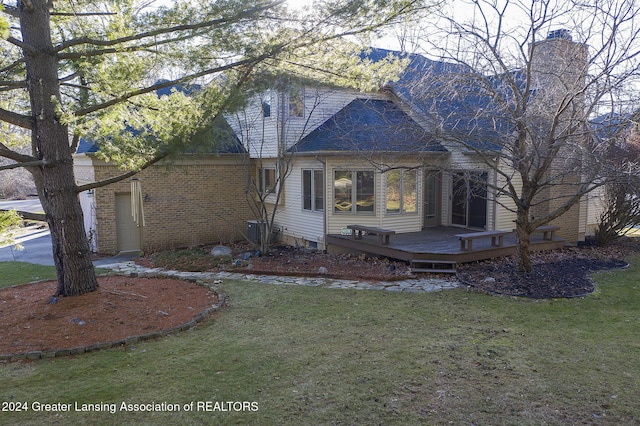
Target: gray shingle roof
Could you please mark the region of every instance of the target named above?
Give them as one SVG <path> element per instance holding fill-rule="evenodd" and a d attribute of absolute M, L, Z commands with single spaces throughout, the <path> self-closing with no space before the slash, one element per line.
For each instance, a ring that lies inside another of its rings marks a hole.
<path fill-rule="evenodd" d="M 443 146 L 428 135 L 422 127 L 391 101 L 366 99 L 356 99 L 350 103 L 306 136 L 291 149 L 298 153 L 311 152 L 346 152 L 350 151 L 363 152 L 430 152 L 447 151 Z"/>

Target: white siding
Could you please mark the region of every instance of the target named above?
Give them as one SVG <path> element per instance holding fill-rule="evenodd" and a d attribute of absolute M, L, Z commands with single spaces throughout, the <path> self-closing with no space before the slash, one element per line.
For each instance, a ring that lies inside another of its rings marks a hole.
<path fill-rule="evenodd" d="M 447 146 L 451 151 L 450 163 L 446 166 L 450 173 L 443 173 L 443 199 L 447 200 L 443 203 L 442 220 L 444 225 L 451 226 L 451 212 L 453 195 L 452 180 L 452 173 L 472 171 L 477 172 L 487 172 L 489 185 L 496 183 L 496 173 L 494 169 L 481 158 L 477 155 L 460 152 L 458 145 L 458 150 L 454 150 L 456 145 Z M 497 218 L 497 206 L 495 202 L 494 195 L 489 189 L 487 204 L 486 230 L 492 230 L 496 226 Z"/>
<path fill-rule="evenodd" d="M 323 169 L 324 165 L 319 161 L 312 159 L 295 159 L 292 171 L 285 181 L 284 192 L 284 196 L 285 202 L 279 206 L 276 216 L 275 224 L 285 237 L 290 240 L 293 240 L 302 244 L 306 241 L 310 241 L 317 242 L 319 250 L 324 248 L 324 212 L 316 211 L 303 211 L 302 169 Z"/>
<path fill-rule="evenodd" d="M 277 147 L 284 142 L 288 149 L 315 128 L 338 111 L 354 98 L 357 94 L 343 91 L 318 90 L 306 89 L 304 93 L 304 117 L 290 117 L 288 111 L 288 101 L 282 94 L 274 92 L 253 98 L 246 108 L 234 114 L 227 116 L 228 121 L 253 158 L 274 158 L 278 152 Z M 263 117 L 263 101 L 270 104 L 270 117 Z"/>
<path fill-rule="evenodd" d="M 78 195 L 84 218 L 84 226 L 85 232 L 89 240 L 91 251 L 97 251 L 97 236 L 96 232 L 97 226 L 96 209 L 95 202 L 94 191 L 84 191 Z M 76 172 L 77 180 L 79 185 L 90 183 L 95 181 L 95 170 L 93 166 L 93 162 L 91 158 L 85 154 L 79 154 L 74 157 L 74 167 L 76 167 Z M 78 172 L 79 168 L 83 172 Z"/>
<path fill-rule="evenodd" d="M 513 230 L 516 226 L 515 221 L 517 215 L 515 211 L 516 207 L 514 200 L 509 195 L 501 195 L 498 200 L 500 204 L 496 205 L 496 229 L 505 230 Z M 512 168 L 509 167 L 502 159 L 500 163 L 501 170 L 511 174 L 509 179 L 517 191 L 521 191 L 522 181 L 520 175 Z M 507 179 L 503 175 L 498 175 L 496 185 L 501 188 L 505 187 Z"/>
<path fill-rule="evenodd" d="M 586 210 L 585 217 L 585 223 L 581 223 L 581 227 L 580 231 L 584 233 L 586 236 L 590 236 L 594 235 L 595 228 L 599 223 L 600 217 L 606 206 L 606 201 L 604 197 L 604 187 L 600 187 L 585 195 L 581 201 L 581 209 Z"/>
<path fill-rule="evenodd" d="M 274 158 L 277 154 L 277 141 L 278 133 L 276 124 L 277 122 L 276 118 L 277 104 L 271 103 L 271 117 L 263 117 L 262 102 L 270 101 L 267 96 L 253 98 L 245 109 L 226 116 L 227 120 L 237 136 L 250 154 L 251 158 Z M 273 99 L 278 98 L 273 95 Z"/>
<path fill-rule="evenodd" d="M 452 178 L 451 173 L 447 172 L 442 172 L 442 191 L 441 220 L 441 224 L 444 226 L 451 226 L 451 213 L 452 189 Z"/>
<path fill-rule="evenodd" d="M 252 158 L 275 158 L 278 153 L 278 146 L 284 143 L 288 149 L 356 98 L 360 97 L 385 99 L 385 95 L 377 94 L 365 94 L 353 91 L 311 88 L 307 87 L 304 91 L 304 117 L 290 117 L 288 113 L 288 102 L 282 95 L 274 92 L 253 98 L 245 109 L 226 117 L 231 126 L 249 152 Z M 270 104 L 270 117 L 264 117 L 262 105 L 263 101 Z M 284 130 L 284 138 L 281 137 Z"/>

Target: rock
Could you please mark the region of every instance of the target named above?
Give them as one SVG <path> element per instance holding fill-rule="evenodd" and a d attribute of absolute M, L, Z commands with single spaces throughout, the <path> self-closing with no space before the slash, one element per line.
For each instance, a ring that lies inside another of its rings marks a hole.
<path fill-rule="evenodd" d="M 73 318 L 69 321 L 71 322 L 78 325 L 85 325 L 86 323 L 82 319 L 78 318 Z"/>
<path fill-rule="evenodd" d="M 496 279 L 492 277 L 486 277 L 484 280 L 485 283 L 495 283 L 496 281 Z"/>
<path fill-rule="evenodd" d="M 231 248 L 228 247 L 223 245 L 219 245 L 212 248 L 210 254 L 215 257 L 232 256 L 232 252 Z"/>
<path fill-rule="evenodd" d="M 242 260 L 246 261 L 250 259 L 254 255 L 250 252 L 245 252 L 240 256 Z"/>
<path fill-rule="evenodd" d="M 327 275 L 328 273 L 328 269 L 326 267 L 322 266 L 318 268 L 318 274 L 323 275 Z"/>

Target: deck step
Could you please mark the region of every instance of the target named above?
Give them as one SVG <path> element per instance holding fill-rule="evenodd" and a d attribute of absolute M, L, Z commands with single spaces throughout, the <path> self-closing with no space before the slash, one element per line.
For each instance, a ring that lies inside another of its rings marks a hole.
<path fill-rule="evenodd" d="M 455 273 L 456 261 L 450 260 L 435 260 L 415 259 L 411 261 L 411 272 L 437 273 Z"/>
<path fill-rule="evenodd" d="M 420 268 L 413 268 L 412 267 L 411 272 L 416 273 L 456 273 L 456 269 L 440 269 Z"/>

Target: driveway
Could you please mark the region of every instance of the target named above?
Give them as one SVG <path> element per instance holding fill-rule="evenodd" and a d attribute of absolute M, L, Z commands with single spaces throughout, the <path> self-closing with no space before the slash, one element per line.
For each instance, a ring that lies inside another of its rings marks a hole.
<path fill-rule="evenodd" d="M 0 261 L 20 261 L 45 265 L 54 265 L 52 253 L 51 237 L 48 230 L 34 229 L 22 235 L 15 241 L 25 248 L 18 250 L 10 246 L 0 247 Z M 14 209 L 20 211 L 35 213 L 42 213 L 42 208 L 39 200 L 37 198 L 25 200 L 16 200 L 0 201 L 0 209 L 5 210 L 9 210 Z"/>
<path fill-rule="evenodd" d="M 21 244 L 24 250 L 18 250 L 10 246 L 0 248 L 0 262 L 17 261 L 54 266 L 52 251 L 51 237 L 48 230 L 43 233 L 30 235 L 19 238 L 17 242 Z"/>
<path fill-rule="evenodd" d="M 23 250 L 17 250 L 11 246 L 0 247 L 0 262 L 18 261 L 50 266 L 54 265 L 52 250 L 51 236 L 48 230 L 39 229 L 21 236 L 16 240 L 23 248 Z M 8 210 L 13 209 L 34 213 L 42 213 L 42 208 L 38 199 L 23 200 L 0 201 L 0 209 L 4 209 Z M 128 261 L 136 257 L 137 254 L 126 253 L 115 256 L 94 261 L 94 265 L 98 266 Z"/>
<path fill-rule="evenodd" d="M 14 209 L 19 211 L 23 211 L 33 213 L 42 213 L 43 211 L 42 207 L 38 198 L 33 199 L 23 200 L 10 200 L 0 201 L 0 210 L 9 210 Z"/>

